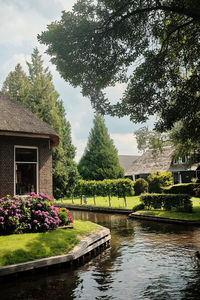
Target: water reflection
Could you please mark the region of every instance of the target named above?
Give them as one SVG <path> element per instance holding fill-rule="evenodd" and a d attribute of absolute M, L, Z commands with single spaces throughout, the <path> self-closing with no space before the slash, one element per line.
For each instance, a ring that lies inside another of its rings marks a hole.
<path fill-rule="evenodd" d="M 107 249 L 96 257 L 84 265 L 67 271 L 65 268 L 53 270 L 46 273 L 17 278 L 1 284 L 1 300 L 8 299 L 33 300 L 37 299 L 41 300 L 45 299 L 94 299 L 98 300 L 103 299 L 128 299 L 154 300 L 177 299 L 191 300 L 200 298 L 200 267 L 194 259 L 194 253 L 196 249 L 200 249 L 200 229 L 168 224 L 142 221 L 144 222 L 129 220 L 126 216 L 84 212 L 73 212 L 73 216 L 78 219 L 89 220 L 110 228 L 112 237 L 111 244 L 111 248 Z"/>

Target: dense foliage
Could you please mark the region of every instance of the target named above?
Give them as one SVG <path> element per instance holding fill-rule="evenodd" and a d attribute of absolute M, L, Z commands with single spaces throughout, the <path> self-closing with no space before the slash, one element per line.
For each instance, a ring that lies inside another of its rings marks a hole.
<path fill-rule="evenodd" d="M 43 232 L 55 229 L 59 226 L 66 225 L 74 221 L 69 211 L 65 209 L 59 209 L 55 207 L 48 196 L 42 193 L 38 194 L 32 193 L 25 197 L 21 197 L 16 196 L 12 198 L 9 196 L 0 199 L 0 234 L 28 233 L 31 232 Z"/>
<path fill-rule="evenodd" d="M 69 123 L 66 119 L 65 111 L 62 100 L 60 100 L 57 92 L 55 91 L 51 75 L 48 68 L 44 68 L 42 59 L 37 49 L 34 49 L 31 59 L 31 62 L 27 63 L 28 67 L 28 76 L 22 69 L 21 65 L 17 65 L 14 71 L 10 72 L 3 85 L 2 91 L 14 100 L 18 101 L 44 121 L 48 123 L 58 134 L 60 138 L 60 145 L 53 150 L 53 183 L 54 197 L 57 198 L 67 195 L 71 190 L 78 176 L 78 173 L 76 165 L 73 160 L 75 156 L 75 149 L 72 144 L 71 135 L 71 127 Z"/>
<path fill-rule="evenodd" d="M 155 171 L 157 172 L 153 172 L 148 176 L 147 180 L 149 185 L 148 184 L 148 189 L 149 193 L 161 193 L 162 191 L 162 187 L 164 187 L 169 186 L 173 184 L 173 180 L 172 173 L 170 172 L 165 172 Z"/>
<path fill-rule="evenodd" d="M 200 196 L 200 186 L 198 183 L 198 187 L 197 185 L 193 190 L 195 196 L 198 197 Z"/>
<path fill-rule="evenodd" d="M 134 212 L 138 211 L 146 209 L 145 208 L 145 207 L 144 203 L 140 203 L 140 204 L 134 206 L 132 210 Z"/>
<path fill-rule="evenodd" d="M 94 198 L 94 205 L 95 203 L 95 196 L 101 196 L 106 197 L 106 195 L 109 199 L 109 204 L 111 207 L 111 198 L 112 196 L 116 196 L 120 198 L 124 198 L 125 206 L 127 206 L 126 200 L 126 196 L 130 196 L 133 195 L 134 191 L 134 185 L 132 180 L 128 179 L 118 179 L 114 180 L 106 179 L 102 181 L 93 181 L 95 180 L 89 181 L 79 180 L 76 185 L 74 192 L 74 196 L 80 197 L 81 199 L 81 205 L 83 196 L 93 196 Z"/>
<path fill-rule="evenodd" d="M 148 191 L 148 183 L 145 179 L 141 178 L 138 178 L 134 183 L 134 187 L 135 195 L 139 195 L 143 193 Z"/>
<path fill-rule="evenodd" d="M 93 180 L 114 179 L 123 177 L 123 170 L 120 166 L 119 162 L 117 149 L 114 145 L 112 140 L 109 135 L 102 116 L 96 113 L 94 121 L 94 125 L 90 132 L 88 141 L 87 146 L 83 155 L 78 165 L 78 170 L 83 179 L 88 180 Z"/>
<path fill-rule="evenodd" d="M 178 184 L 167 187 L 165 187 L 162 189 L 164 193 L 169 194 L 187 194 L 193 196 L 197 195 L 195 193 L 195 189 L 197 189 L 199 185 L 198 183 L 186 183 L 184 184 Z"/>
<path fill-rule="evenodd" d="M 145 194 L 140 196 L 141 201 L 147 209 L 161 209 L 161 208 L 168 211 L 172 210 L 191 213 L 192 211 L 192 203 L 191 198 L 189 195 L 185 194 Z"/>
<path fill-rule="evenodd" d="M 199 64 L 200 42 L 200 0 L 137 0 L 133 1 L 127 0 L 112 1 L 108 0 L 78 0 L 71 12 L 63 12 L 61 19 L 49 25 L 47 30 L 38 37 L 40 41 L 48 46 L 47 53 L 53 56 L 51 60 L 57 67 L 62 77 L 73 86 L 80 86 L 84 95 L 90 98 L 91 102 L 95 108 L 102 112 L 120 116 L 129 115 L 134 122 L 145 122 L 150 115 L 159 114 L 159 119 L 155 127 L 161 131 L 167 131 L 177 124 L 174 134 L 176 143 L 182 144 L 177 150 L 190 152 L 196 149 L 199 154 L 200 146 L 200 100 L 200 68 Z M 112 104 L 106 96 L 105 91 L 106 87 L 115 85 L 117 83 L 127 84 L 126 89 L 118 103 Z"/>

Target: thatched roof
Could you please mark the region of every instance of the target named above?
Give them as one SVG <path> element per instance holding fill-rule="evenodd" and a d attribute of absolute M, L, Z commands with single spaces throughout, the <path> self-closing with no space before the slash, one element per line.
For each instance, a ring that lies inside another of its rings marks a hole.
<path fill-rule="evenodd" d="M 118 155 L 119 160 L 120 164 L 120 166 L 124 169 L 125 173 L 129 170 L 132 164 L 139 156 L 137 155 Z"/>
<path fill-rule="evenodd" d="M 58 145 L 59 141 L 59 137 L 55 131 L 46 123 L 41 120 L 36 116 L 32 113 L 26 109 L 22 105 L 15 101 L 11 99 L 2 93 L 0 91 L 0 134 L 4 134 L 8 133 L 11 135 L 21 134 L 34 136 L 34 135 L 47 137 L 52 140 L 54 146 Z"/>
<path fill-rule="evenodd" d="M 192 170 L 196 170 L 197 166 L 198 165 L 189 166 L 185 164 L 179 165 L 172 164 L 172 159 L 173 147 L 169 146 L 167 146 L 163 148 L 162 152 L 157 152 L 155 156 L 152 149 L 148 150 L 141 156 L 136 160 L 133 162 L 131 167 L 125 174 L 125 176 L 137 175 L 142 174 L 149 174 L 153 171 L 158 171 L 156 170 L 163 172 L 167 171 L 174 172 Z"/>

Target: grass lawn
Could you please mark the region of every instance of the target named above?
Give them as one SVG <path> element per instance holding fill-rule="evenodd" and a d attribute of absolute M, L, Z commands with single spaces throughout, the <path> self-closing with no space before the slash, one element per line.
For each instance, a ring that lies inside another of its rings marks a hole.
<path fill-rule="evenodd" d="M 86 235 L 92 232 L 99 230 L 100 227 L 96 224 L 79 220 L 74 220 L 74 229 L 59 229 L 43 233 L 16 234 L 4 236 L 0 236 L 0 266 L 24 262 L 32 260 L 41 258 L 66 254 L 79 242 L 81 236 Z"/>
<path fill-rule="evenodd" d="M 191 213 L 177 212 L 173 211 L 155 210 L 149 210 L 137 211 L 136 214 L 145 215 L 149 215 L 153 216 L 170 218 L 181 219 L 196 221 L 194 220 L 200 220 L 200 198 L 192 197 L 193 207 L 193 212 Z"/>
<path fill-rule="evenodd" d="M 140 203 L 140 201 L 139 196 L 127 196 L 126 199 L 127 203 L 127 207 L 125 207 L 124 199 L 123 198 L 113 197 L 111 199 L 111 207 L 114 208 L 123 208 L 132 209 L 133 207 L 134 206 Z M 96 206 L 105 207 L 109 207 L 109 201 L 107 197 L 103 197 L 97 196 L 95 197 L 96 201 Z M 55 205 L 57 203 L 69 204 L 72 204 L 72 199 L 68 198 L 63 198 L 65 199 L 60 199 L 57 201 L 55 201 Z M 94 206 L 94 202 L 93 197 L 87 197 L 87 204 L 84 204 L 84 201 L 82 205 L 87 206 L 87 205 L 92 206 Z M 74 201 L 74 205 L 81 204 L 80 198 L 75 198 Z"/>
<path fill-rule="evenodd" d="M 190 220 L 200 220 L 200 198 L 192 197 L 193 207 L 193 213 L 188 213 L 171 211 L 157 210 L 146 210 L 138 211 L 135 213 L 139 214 L 155 216 L 160 217 L 172 218 Z M 131 197 L 127 197 L 127 209 L 131 209 L 136 205 L 140 204 L 140 197 L 138 196 L 129 196 Z M 119 199 L 116 197 L 112 197 L 111 200 L 112 208 L 125 208 L 124 201 L 123 197 Z M 96 206 L 109 207 L 109 203 L 108 198 L 100 197 L 96 197 Z M 72 200 L 68 198 L 69 199 L 66 198 L 61 200 L 55 201 L 55 203 L 72 204 Z M 87 205 L 83 203 L 82 205 L 85 206 L 89 205 L 90 206 L 94 206 L 94 204 L 93 197 L 89 197 L 87 198 L 88 200 Z M 74 205 L 79 204 L 80 206 L 80 198 L 76 198 L 75 200 L 74 198 Z"/>

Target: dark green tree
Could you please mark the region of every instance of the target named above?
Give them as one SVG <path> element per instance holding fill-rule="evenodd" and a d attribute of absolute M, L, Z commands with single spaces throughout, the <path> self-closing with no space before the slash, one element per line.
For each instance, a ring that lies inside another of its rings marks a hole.
<path fill-rule="evenodd" d="M 48 46 L 47 53 L 52 56 L 52 61 L 57 67 L 62 77 L 74 86 L 81 86 L 83 95 L 89 97 L 93 106 L 103 113 L 120 116 L 129 115 L 131 120 L 135 122 L 145 122 L 150 115 L 157 114 L 159 117 L 155 127 L 161 132 L 171 130 L 175 124 L 179 121 L 179 141 L 183 142 L 187 138 L 190 144 L 196 145 L 196 141 L 200 139 L 200 60 L 199 56 L 200 50 L 200 0 L 121 0 L 117 1 L 107 0 L 78 0 L 74 7 L 72 12 L 63 12 L 61 20 L 49 25 L 47 31 L 38 36 L 39 41 Z M 117 104 L 111 104 L 104 91 L 106 87 L 114 85 L 118 82 L 127 83 L 127 87 L 122 97 Z"/>
<path fill-rule="evenodd" d="M 21 103 L 44 121 L 48 123 L 60 136 L 60 145 L 53 149 L 53 183 L 54 197 L 59 198 L 70 194 L 73 189 L 74 184 L 78 176 L 78 172 L 77 167 L 74 161 L 75 153 L 75 148 L 72 144 L 71 135 L 71 127 L 69 123 L 66 119 L 65 111 L 63 106 L 63 102 L 59 99 L 59 95 L 55 89 L 52 80 L 52 76 L 48 69 L 49 68 L 44 68 L 42 59 L 37 48 L 35 48 L 31 57 L 31 62 L 27 62 L 29 75 L 27 76 L 20 65 L 18 64 L 13 72 L 10 72 L 3 85 L 2 91 L 13 99 Z"/>
<path fill-rule="evenodd" d="M 117 150 L 114 145 L 112 140 L 109 135 L 103 119 L 100 114 L 96 114 L 94 120 L 94 125 L 90 132 L 88 141 L 87 146 L 83 155 L 78 165 L 78 169 L 81 176 L 86 180 L 93 180 L 114 179 L 123 177 L 123 169 L 120 167 Z"/>

